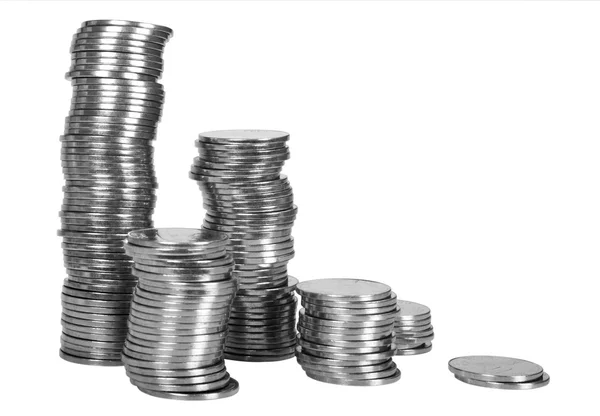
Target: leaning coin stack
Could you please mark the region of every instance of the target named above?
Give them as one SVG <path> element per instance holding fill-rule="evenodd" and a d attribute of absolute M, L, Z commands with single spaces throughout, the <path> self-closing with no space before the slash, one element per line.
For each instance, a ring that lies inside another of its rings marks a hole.
<path fill-rule="evenodd" d="M 73 98 L 62 141 L 61 159 L 65 181 L 63 206 L 60 214 L 62 227 L 58 234 L 63 237 L 62 245 L 67 273 L 62 293 L 62 318 L 61 357 L 72 362 L 97 365 L 121 365 L 120 352 L 125 338 L 128 312 L 136 279 L 131 273 L 131 260 L 124 251 L 123 241 L 128 231 L 152 226 L 151 216 L 154 208 L 156 181 L 154 174 L 152 141 L 155 136 L 164 98 L 163 86 L 157 81 L 161 74 L 163 48 L 172 34 L 171 29 L 162 26 L 126 21 L 100 20 L 84 22 L 75 35 L 72 47 L 72 65 L 67 75 L 73 85 Z"/>
<path fill-rule="evenodd" d="M 238 384 L 226 371 L 223 355 L 230 309 L 237 287 L 237 281 L 232 277 L 233 259 L 227 252 L 228 238 L 226 234 L 205 230 L 169 228 L 165 229 L 146 229 L 129 232 L 125 246 L 126 251 L 134 260 L 133 273 L 139 280 L 133 296 L 127 336 L 122 355 L 122 359 L 131 383 L 147 394 L 159 397 L 183 400 L 206 400 L 233 396 L 238 390 Z"/>
<path fill-rule="evenodd" d="M 287 143 L 289 134 L 278 131 L 250 130 L 232 130 L 202 133 L 196 141 L 200 156 L 195 158 L 189 177 L 196 180 L 203 194 L 204 206 L 207 211 L 203 227 L 210 230 L 225 232 L 229 235 L 231 242 L 229 250 L 235 261 L 234 274 L 240 286 L 232 308 L 226 347 L 226 358 L 247 361 L 275 361 L 294 357 L 295 335 L 296 301 L 294 291 L 297 280 L 287 275 L 287 263 L 294 257 L 293 240 L 291 230 L 298 209 L 293 203 L 293 194 L 288 179 L 280 173 L 284 163 L 289 157 Z"/>
<path fill-rule="evenodd" d="M 429 352 L 432 348 L 432 341 L 434 337 L 433 327 L 431 324 L 431 313 L 429 307 L 417 303 L 403 300 L 398 300 L 397 304 L 398 310 L 394 328 L 396 349 L 396 355 L 417 355 Z"/>
<path fill-rule="evenodd" d="M 322 279 L 302 282 L 297 287 L 297 292 L 302 296 L 302 306 L 298 326 L 298 345 L 296 349 L 297 360 L 309 377 L 322 382 L 344 385 L 369 386 L 389 384 L 398 381 L 401 375 L 392 359 L 395 353 L 393 329 L 396 312 L 396 296 L 387 285 L 376 282 L 354 279 Z"/>
<path fill-rule="evenodd" d="M 507 357 L 493 356 L 466 356 L 455 358 L 450 360 L 448 366 L 450 371 L 454 374 L 456 379 L 468 384 L 483 387 L 508 390 L 530 390 L 548 385 L 550 381 L 550 377 L 540 365 L 525 360 Z"/>

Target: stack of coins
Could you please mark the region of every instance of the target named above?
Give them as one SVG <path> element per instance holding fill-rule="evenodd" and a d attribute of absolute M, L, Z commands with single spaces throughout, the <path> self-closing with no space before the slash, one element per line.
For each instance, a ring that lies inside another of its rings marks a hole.
<path fill-rule="evenodd" d="M 151 215 L 154 209 L 156 181 L 153 168 L 153 148 L 151 143 L 155 136 L 164 98 L 163 86 L 156 81 L 162 73 L 162 50 L 173 32 L 169 28 L 148 24 L 122 21 L 100 20 L 84 22 L 74 37 L 72 48 L 72 65 L 67 75 L 74 87 L 73 98 L 62 141 L 61 159 L 65 181 L 63 206 L 60 214 L 62 226 L 60 232 L 67 275 L 62 292 L 63 318 L 60 356 L 71 362 L 99 365 L 121 365 L 120 353 L 125 337 L 129 305 L 137 279 L 131 274 L 131 260 L 125 253 L 122 242 L 129 230 L 152 226 Z"/>
<path fill-rule="evenodd" d="M 395 333 L 396 355 L 417 355 L 429 352 L 432 348 L 432 341 L 434 337 L 433 327 L 431 324 L 431 313 L 429 307 L 417 303 L 403 300 L 398 300 L 397 304 L 398 310 L 394 330 Z"/>
<path fill-rule="evenodd" d="M 126 251 L 134 259 L 133 274 L 140 280 L 133 297 L 126 341 L 123 350 L 122 359 L 131 383 L 147 394 L 160 397 L 184 400 L 206 400 L 231 396 L 238 391 L 238 384 L 226 371 L 223 355 L 230 309 L 237 287 L 237 282 L 232 276 L 233 260 L 227 252 L 228 239 L 226 234 L 204 230 L 168 228 L 164 229 L 147 229 L 129 232 L 125 246 Z"/>
<path fill-rule="evenodd" d="M 299 283 L 296 290 L 302 296 L 302 306 L 298 326 L 298 345 L 296 349 L 297 360 L 309 377 L 322 382 L 344 385 L 369 386 L 389 384 L 400 380 L 400 371 L 392 360 L 395 350 L 393 330 L 396 313 L 396 296 L 387 285 L 376 282 L 356 279 L 321 279 Z"/>
<path fill-rule="evenodd" d="M 196 180 L 203 194 L 204 206 L 207 211 L 203 225 L 205 229 L 226 232 L 232 241 L 229 250 L 235 261 L 234 274 L 240 285 L 232 310 L 226 347 L 226 358 L 247 361 L 275 361 L 294 357 L 295 337 L 296 299 L 293 293 L 297 280 L 287 275 L 287 263 L 294 257 L 293 240 L 291 232 L 298 208 L 293 204 L 292 189 L 288 180 L 281 172 L 284 162 L 290 157 L 286 143 L 289 139 L 289 134 L 278 131 L 248 130 L 231 130 L 202 133 L 196 142 L 200 155 L 194 159 L 190 174 L 191 179 Z"/>
<path fill-rule="evenodd" d="M 449 370 L 454 374 L 456 379 L 468 384 L 483 387 L 510 390 L 530 390 L 548 385 L 550 381 L 550 377 L 540 365 L 525 360 L 507 357 L 491 356 L 467 356 L 455 358 L 449 361 Z"/>

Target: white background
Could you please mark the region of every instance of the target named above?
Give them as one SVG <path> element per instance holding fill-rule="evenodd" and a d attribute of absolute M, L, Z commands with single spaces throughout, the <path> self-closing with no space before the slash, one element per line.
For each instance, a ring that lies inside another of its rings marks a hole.
<path fill-rule="evenodd" d="M 599 176 L 600 100 L 600 4 L 551 2 L 417 3 L 43 3 L 0 4 L 2 44 L 0 112 L 1 116 L 2 244 L 2 402 L 3 414 L 42 412 L 61 415 L 156 414 L 196 415 L 397 414 L 554 414 L 584 410 L 598 414 L 598 297 L 600 222 Z M 199 227 L 203 217 L 200 191 L 187 174 L 196 151 L 193 140 L 200 131 L 231 128 L 283 129 L 290 132 L 292 158 L 284 168 L 293 185 L 299 214 L 294 231 L 297 253 L 288 270 L 300 279 L 353 276 L 390 283 L 400 297 L 431 306 L 436 336 L 431 354 L 395 359 L 403 374 L 400 382 L 386 387 L 360 388 L 329 385 L 308 379 L 294 360 L 263 364 L 227 362 L 228 370 L 242 385 L 236 397 L 212 402 L 177 402 L 145 396 L 130 384 L 123 369 L 80 366 L 59 360 L 60 292 L 64 272 L 58 230 L 62 181 L 59 140 L 72 91 L 64 76 L 70 64 L 69 49 L 72 36 L 83 20 L 103 18 L 140 20 L 171 26 L 176 34 L 166 48 L 164 82 L 167 97 L 156 143 L 156 168 L 160 184 L 155 225 Z M 479 388 L 457 382 L 446 368 L 448 359 L 469 353 L 517 356 L 541 363 L 553 378 L 548 388 L 516 393 Z"/>

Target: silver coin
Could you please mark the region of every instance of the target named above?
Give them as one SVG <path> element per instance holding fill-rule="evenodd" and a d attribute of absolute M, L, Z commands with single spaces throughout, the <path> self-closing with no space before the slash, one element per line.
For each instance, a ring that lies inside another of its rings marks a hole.
<path fill-rule="evenodd" d="M 344 380 L 367 380 L 382 379 L 393 376 L 398 371 L 396 365 L 392 362 L 387 369 L 370 372 L 348 373 L 350 372 L 339 372 L 331 371 L 330 367 L 316 369 L 312 366 L 302 366 L 305 371 L 315 376 Z"/>
<path fill-rule="evenodd" d="M 154 323 L 142 318 L 138 318 L 134 315 L 129 315 L 129 327 L 134 329 L 139 332 L 150 335 L 167 335 L 190 336 L 214 334 L 226 331 L 227 329 L 227 324 L 205 325 L 173 324 L 157 327 Z"/>
<path fill-rule="evenodd" d="M 110 57 L 106 56 L 92 57 L 80 57 L 72 57 L 72 63 L 79 65 L 87 65 L 106 64 L 128 66 L 140 67 L 153 69 L 159 71 L 163 70 L 163 63 L 144 59 L 137 59 L 126 56 L 116 56 Z"/>
<path fill-rule="evenodd" d="M 212 232 L 207 230 L 193 229 L 169 228 L 165 229 L 153 229 L 141 230 L 133 232 L 128 235 L 128 241 L 138 246 L 149 247 L 153 248 L 184 247 L 213 248 L 226 246 L 228 242 L 228 238 L 225 234 Z"/>
<path fill-rule="evenodd" d="M 140 106 L 144 111 L 153 112 L 162 111 L 162 106 L 164 99 L 161 95 L 137 92 L 105 90 L 85 90 L 81 91 L 75 91 L 75 94 L 71 101 L 71 106 L 82 105 L 131 106 Z"/>
<path fill-rule="evenodd" d="M 133 40 L 148 41 L 161 45 L 165 44 L 169 37 L 164 32 L 154 32 L 147 29 L 125 27 L 103 26 L 97 26 L 93 27 L 87 27 L 78 29 L 75 36 L 83 38 L 88 37 L 111 37 L 129 39 Z"/>
<path fill-rule="evenodd" d="M 138 80 L 149 81 L 157 79 L 151 76 L 128 72 L 111 71 L 101 70 L 79 70 L 77 71 L 70 71 L 65 74 L 66 79 L 98 77 L 119 78 L 134 80 Z M 91 49 L 87 46 L 76 46 L 74 50 L 118 50 L 123 48 L 119 46 L 105 45 L 100 45 L 96 48 Z M 139 50 L 142 48 L 136 48 Z"/>
<path fill-rule="evenodd" d="M 364 309 L 371 309 L 396 307 L 397 302 L 395 293 L 391 291 L 390 297 L 376 301 L 353 301 L 331 300 L 308 299 L 310 298 L 303 299 L 302 301 L 315 307 L 357 309 L 359 310 Z"/>
<path fill-rule="evenodd" d="M 305 281 L 299 284 L 296 290 L 300 295 L 309 299 L 335 300 L 339 299 L 343 301 L 353 300 L 374 301 L 387 298 L 391 295 L 391 288 L 384 284 L 371 281 L 356 279 L 316 279 L 318 280 Z"/>
<path fill-rule="evenodd" d="M 322 354 L 338 354 L 349 355 L 374 354 L 388 352 L 392 349 L 394 353 L 396 349 L 395 345 L 390 344 L 382 346 L 362 347 L 353 348 L 345 346 L 334 346 L 310 342 L 299 336 L 297 344 L 301 346 L 304 352 L 310 354 L 318 356 L 322 356 Z M 331 358 L 330 356 L 325 358 Z"/>
<path fill-rule="evenodd" d="M 145 88 L 150 88 L 159 90 L 164 91 L 162 84 L 155 81 L 148 81 L 132 80 L 113 78 L 81 78 L 83 79 L 71 80 L 71 84 L 74 86 L 85 85 L 93 85 L 105 87 L 106 86 L 132 87 Z M 154 59 L 156 58 L 148 57 L 148 59 Z"/>
<path fill-rule="evenodd" d="M 99 366 L 121 366 L 122 364 L 121 359 L 105 359 L 88 357 L 84 357 L 77 355 L 73 355 L 68 353 L 61 349 L 59 352 L 60 357 L 64 360 L 70 362 L 78 364 L 90 365 Z M 85 355 L 84 353 L 80 355 Z"/>
<path fill-rule="evenodd" d="M 80 318 L 63 313 L 61 315 L 61 320 L 70 324 L 94 328 L 101 328 L 120 331 L 126 328 L 126 321 L 110 321 L 106 320 L 94 319 L 96 315 L 92 314 L 87 314 L 90 315 L 86 318 Z"/>
<path fill-rule="evenodd" d="M 434 331 L 433 332 L 433 328 L 430 324 L 430 326 L 426 327 L 426 329 L 419 331 L 412 331 L 400 330 L 396 328 L 394 330 L 395 333 L 397 338 L 401 339 L 402 338 L 416 338 L 427 337 L 433 335 Z"/>
<path fill-rule="evenodd" d="M 142 359 L 138 359 L 130 356 L 128 351 L 123 351 L 121 358 L 125 365 L 131 365 L 140 368 L 163 370 L 194 370 L 205 367 L 210 367 L 221 362 L 222 362 L 223 357 L 218 357 L 210 359 L 194 359 L 190 358 L 187 362 L 152 361 Z"/>
<path fill-rule="evenodd" d="M 465 383 L 477 386 L 499 389 L 510 390 L 529 390 L 546 386 L 550 381 L 550 376 L 544 372 L 540 377 L 534 380 L 525 382 L 506 382 L 484 381 L 475 379 L 471 379 L 457 375 L 455 375 L 455 378 Z"/>
<path fill-rule="evenodd" d="M 119 120 L 130 119 L 142 119 L 154 124 L 158 121 L 160 117 L 158 114 L 149 112 L 123 111 L 118 111 L 114 109 L 106 110 L 101 109 L 79 108 L 76 105 L 71 107 L 69 114 L 70 117 L 114 117 Z M 147 150 L 153 149 L 151 147 L 144 148 Z"/>
<path fill-rule="evenodd" d="M 89 63 L 84 65 L 73 63 L 70 68 L 70 73 L 81 71 L 109 71 L 124 72 L 149 76 L 157 79 L 161 77 L 162 71 L 154 69 L 137 66 L 130 66 L 109 64 L 103 63 L 91 64 Z"/>
<path fill-rule="evenodd" d="M 107 19 L 105 20 L 92 20 L 86 21 L 82 23 L 82 29 L 91 27 L 95 28 L 99 26 L 102 27 L 110 26 L 122 28 L 121 30 L 130 29 L 128 28 L 145 29 L 151 31 L 151 33 L 164 33 L 167 39 L 173 35 L 173 30 L 165 26 L 158 25 L 142 22 L 131 21 L 123 20 L 115 20 Z"/>
<path fill-rule="evenodd" d="M 397 369 L 395 373 L 391 376 L 386 377 L 377 379 L 368 379 L 364 380 L 356 379 L 358 380 L 353 379 L 335 378 L 324 376 L 317 374 L 307 372 L 307 376 L 318 381 L 334 384 L 356 386 L 374 386 L 390 384 L 398 381 L 401 377 L 401 372 Z"/>
<path fill-rule="evenodd" d="M 353 314 L 331 313 L 324 313 L 319 311 L 311 310 L 304 309 L 305 314 L 314 318 L 351 322 L 381 321 L 385 322 L 390 321 L 394 319 L 395 311 L 391 312 L 376 314 Z"/>
<path fill-rule="evenodd" d="M 110 39 L 101 39 L 75 39 L 71 45 L 71 51 L 72 53 L 84 51 L 108 51 L 148 55 L 162 58 L 163 48 L 159 45 L 132 40 Z M 111 76 L 111 78 L 119 78 L 117 77 Z"/>
<path fill-rule="evenodd" d="M 164 48 L 167 41 L 167 39 L 149 34 L 131 33 L 125 33 L 123 32 L 119 33 L 107 31 L 97 31 L 85 32 L 78 31 L 73 38 L 76 39 L 103 39 L 108 38 L 113 39 L 121 39 L 131 41 L 138 41 L 144 43 L 153 43 L 157 45 L 157 47 Z"/>
<path fill-rule="evenodd" d="M 466 356 L 452 359 L 448 364 L 449 370 L 454 374 L 462 378 L 485 381 L 502 382 L 527 382 L 532 381 L 541 377 L 544 371 L 540 365 L 525 360 L 507 357 L 495 356 Z"/>
<path fill-rule="evenodd" d="M 413 302 L 402 300 L 398 300 L 397 304 L 398 308 L 398 314 L 397 319 L 400 321 L 409 320 L 422 320 L 430 317 L 431 313 L 430 309 L 424 305 Z"/>
<path fill-rule="evenodd" d="M 392 317 L 385 320 L 359 320 L 353 321 L 343 319 L 337 320 L 313 317 L 306 314 L 304 308 L 299 309 L 299 316 L 300 322 L 322 327 L 327 328 L 361 328 L 384 327 L 389 328 L 390 332 L 393 327 L 394 320 Z"/>
<path fill-rule="evenodd" d="M 230 143 L 234 144 L 242 142 L 243 143 L 263 143 L 268 142 L 273 143 L 277 142 L 284 143 L 289 140 L 289 134 L 281 131 L 265 130 L 223 130 L 221 131 L 214 131 L 201 133 L 198 138 L 198 142 L 209 143 Z"/>
<path fill-rule="evenodd" d="M 314 356 L 305 352 L 301 346 L 297 346 L 295 351 L 297 359 L 304 364 L 306 363 L 314 365 L 318 365 L 328 367 L 349 367 L 372 366 L 379 365 L 390 361 L 392 357 L 376 358 L 378 359 L 365 358 L 353 360 L 325 358 Z"/>
<path fill-rule="evenodd" d="M 140 391 L 153 396 L 178 400 L 182 400 L 197 401 L 218 399 L 230 397 L 236 394 L 239 390 L 239 384 L 234 378 L 230 378 L 227 385 L 219 389 L 211 391 L 194 393 L 167 392 L 161 391 L 151 390 L 139 387 Z"/>
<path fill-rule="evenodd" d="M 242 325 L 237 325 L 229 323 L 228 327 L 230 334 L 237 333 L 245 334 L 248 333 L 256 333 L 254 334 L 263 333 L 271 333 L 293 328 L 294 328 L 294 321 L 288 321 L 283 323 L 275 325 L 256 326 Z"/>
<path fill-rule="evenodd" d="M 432 347 L 432 345 L 429 341 L 429 343 L 425 343 L 415 348 L 403 349 L 397 349 L 396 351 L 396 355 L 399 356 L 408 356 L 424 354 L 431 351 Z"/>
<path fill-rule="evenodd" d="M 133 351 L 124 344 L 123 350 L 123 354 L 136 359 L 157 362 L 165 362 L 173 364 L 184 364 L 190 367 L 194 364 L 196 365 L 204 365 L 210 363 L 214 360 L 222 358 L 223 354 L 221 349 L 219 352 L 194 355 L 175 356 L 168 354 L 159 354 L 161 355 L 141 353 Z"/>
<path fill-rule="evenodd" d="M 219 380 L 227 375 L 227 372 L 224 368 L 220 371 L 201 376 L 179 377 L 165 377 L 152 375 L 152 376 L 139 375 L 135 370 L 135 367 L 132 368 L 126 367 L 126 374 L 137 381 L 144 383 L 155 383 L 158 379 L 162 385 L 185 385 L 207 383 Z"/>

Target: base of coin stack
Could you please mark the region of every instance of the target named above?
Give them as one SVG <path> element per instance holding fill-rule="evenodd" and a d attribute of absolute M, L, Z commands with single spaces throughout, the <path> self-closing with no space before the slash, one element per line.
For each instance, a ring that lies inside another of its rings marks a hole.
<path fill-rule="evenodd" d="M 125 249 L 134 259 L 133 274 L 140 279 L 133 297 L 127 335 L 122 354 L 122 359 L 131 382 L 143 392 L 154 396 L 182 400 L 207 400 L 228 397 L 238 392 L 239 385 L 226 370 L 223 356 L 230 310 L 238 285 L 232 275 L 233 259 L 227 252 L 228 238 L 225 234 L 204 230 L 168 228 L 139 230 L 128 233 Z"/>
<path fill-rule="evenodd" d="M 400 379 L 401 373 L 392 359 L 395 353 L 393 329 L 397 311 L 397 299 L 389 286 L 377 282 L 355 279 L 321 279 L 302 282 L 297 285 L 297 292 L 302 297 L 298 329 L 298 345 L 296 349 L 297 360 L 309 377 L 316 380 L 339 385 L 372 386 L 394 383 Z"/>
<path fill-rule="evenodd" d="M 431 324 L 431 313 L 429 307 L 417 303 L 403 300 L 398 300 L 397 305 L 398 310 L 394 327 L 396 349 L 396 355 L 403 356 L 407 356 L 424 354 L 431 351 L 434 337 L 433 327 Z"/>
<path fill-rule="evenodd" d="M 152 143 L 161 114 L 165 91 L 158 81 L 162 73 L 162 55 L 164 47 L 173 32 L 169 28 L 144 23 L 113 20 L 86 21 L 74 36 L 71 49 L 72 64 L 67 76 L 73 86 L 73 98 L 61 142 L 61 159 L 65 182 L 63 204 L 60 211 L 62 246 L 67 275 L 62 292 L 62 328 L 60 356 L 65 360 L 81 364 L 112 366 L 121 364 L 121 352 L 125 338 L 132 294 L 137 281 L 131 272 L 131 260 L 124 251 L 123 241 L 128 232 L 134 229 L 151 227 L 157 183 L 154 175 Z"/>
<path fill-rule="evenodd" d="M 290 136 L 285 132 L 265 130 L 229 130 L 202 133 L 196 141 L 199 153 L 191 168 L 190 177 L 196 180 L 203 194 L 204 207 L 207 211 L 203 224 L 203 228 L 227 233 L 231 240 L 229 251 L 235 260 L 234 273 L 240 286 L 232 307 L 225 353 L 227 359 L 243 361 L 277 361 L 294 357 L 296 341 L 295 327 L 297 302 L 294 291 L 297 280 L 287 274 L 287 264 L 294 256 L 294 242 L 291 231 L 297 212 L 290 183 L 281 170 L 289 155 L 287 144 Z"/>
<path fill-rule="evenodd" d="M 493 356 L 467 356 L 451 359 L 448 365 L 449 369 L 459 381 L 476 386 L 507 390 L 529 390 L 539 388 L 548 385 L 550 381 L 550 377 L 540 365 L 525 360 L 507 357 Z"/>

